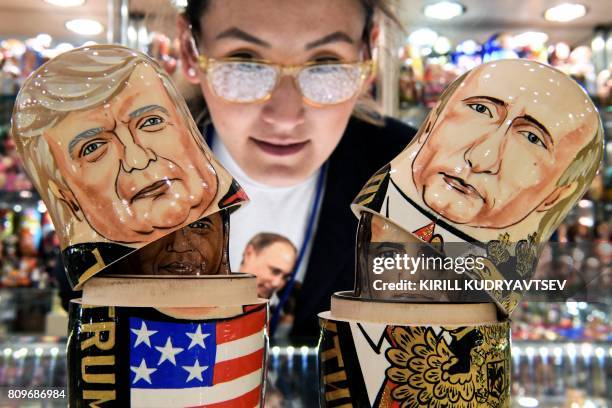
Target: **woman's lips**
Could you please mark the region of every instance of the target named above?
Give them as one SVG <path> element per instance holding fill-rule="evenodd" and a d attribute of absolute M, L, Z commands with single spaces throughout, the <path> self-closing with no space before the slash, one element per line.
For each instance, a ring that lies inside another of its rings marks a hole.
<path fill-rule="evenodd" d="M 253 138 L 250 138 L 260 149 L 266 153 L 278 156 L 283 156 L 295 154 L 302 150 L 309 142 L 309 141 L 300 142 L 296 143 L 284 144 L 280 144 L 267 142 Z"/>

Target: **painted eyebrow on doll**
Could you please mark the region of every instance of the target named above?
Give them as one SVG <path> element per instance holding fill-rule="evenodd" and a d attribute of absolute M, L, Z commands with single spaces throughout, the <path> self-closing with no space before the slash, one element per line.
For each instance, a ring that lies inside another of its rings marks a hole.
<path fill-rule="evenodd" d="M 78 134 L 69 142 L 68 149 L 69 155 L 71 156 L 73 155 L 73 151 L 78 143 L 82 140 L 87 140 L 95 137 L 104 130 L 101 126 L 96 128 L 88 129 Z"/>
<path fill-rule="evenodd" d="M 483 99 L 488 101 L 496 105 L 498 105 L 502 107 L 506 107 L 507 103 L 504 101 L 500 99 L 488 96 L 482 95 L 478 95 L 476 96 L 471 96 L 462 100 L 462 102 L 473 102 L 474 100 Z"/>
<path fill-rule="evenodd" d="M 159 110 L 168 115 L 168 111 L 163 107 L 158 105 L 148 105 L 143 107 L 142 107 L 135 110 L 131 112 L 128 116 L 132 119 L 140 116 L 145 113 L 149 112 L 153 110 Z"/>
<path fill-rule="evenodd" d="M 547 138 L 549 143 L 554 146 L 554 142 L 550 133 L 545 126 L 536 119 L 533 117 L 529 115 L 524 115 L 516 119 L 522 119 L 532 124 L 541 130 Z"/>

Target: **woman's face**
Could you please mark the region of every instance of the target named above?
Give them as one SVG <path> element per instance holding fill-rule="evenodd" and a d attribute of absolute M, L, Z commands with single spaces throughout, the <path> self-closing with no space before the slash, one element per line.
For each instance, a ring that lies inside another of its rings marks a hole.
<path fill-rule="evenodd" d="M 314 61 L 338 61 L 353 62 L 361 59 L 365 46 L 362 40 L 365 18 L 361 3 L 356 0 L 257 0 L 212 0 L 200 20 L 202 29 L 198 37 L 199 52 L 210 58 L 236 57 L 262 59 L 284 65 L 296 65 Z M 291 76 L 283 76 L 269 99 L 258 103 L 241 104 L 228 102 L 216 96 L 210 88 L 204 74 L 199 69 L 196 77 L 192 71 L 192 80 L 199 81 L 216 130 L 236 162 L 254 180 L 269 185 L 284 186 L 296 184 L 310 177 L 331 154 L 341 138 L 358 96 L 336 105 L 319 108 L 304 103 L 299 89 Z M 183 61 L 186 69 L 190 61 Z"/>

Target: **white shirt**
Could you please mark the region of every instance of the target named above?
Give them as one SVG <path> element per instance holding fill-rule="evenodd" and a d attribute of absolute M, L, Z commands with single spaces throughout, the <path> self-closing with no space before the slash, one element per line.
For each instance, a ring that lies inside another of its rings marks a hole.
<path fill-rule="evenodd" d="M 229 250 L 231 271 L 238 271 L 246 244 L 257 234 L 263 232 L 270 232 L 279 234 L 288 238 L 299 251 L 303 243 L 309 215 L 315 198 L 317 180 L 320 170 L 303 182 L 293 186 L 285 187 L 272 187 L 257 182 L 248 177 L 235 161 L 218 136 L 213 141 L 213 153 L 220 162 L 233 176 L 246 192 L 250 199 L 249 203 L 232 213 L 230 221 L 230 233 Z M 314 229 L 311 238 L 296 276 L 296 281 L 302 281 L 305 274 L 311 245 L 315 230 Z"/>

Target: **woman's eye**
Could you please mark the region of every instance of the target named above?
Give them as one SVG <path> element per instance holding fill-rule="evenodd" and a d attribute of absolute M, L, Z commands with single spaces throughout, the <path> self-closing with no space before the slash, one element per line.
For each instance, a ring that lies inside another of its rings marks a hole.
<path fill-rule="evenodd" d="M 93 153 L 102 147 L 106 142 L 99 141 L 96 141 L 89 143 L 82 148 L 80 156 L 82 157 L 87 156 Z"/>
<path fill-rule="evenodd" d="M 162 124 L 164 121 L 161 117 L 157 116 L 152 116 L 150 117 L 145 119 L 139 127 L 139 129 L 141 129 Z"/>
<path fill-rule="evenodd" d="M 537 145 L 538 145 L 546 149 L 547 149 L 545 145 L 541 139 L 538 136 L 531 132 L 527 131 L 521 131 L 520 133 L 531 143 Z"/>
<path fill-rule="evenodd" d="M 228 55 L 228 58 L 245 59 L 257 59 L 256 55 L 250 52 L 244 51 L 240 51 L 238 52 L 232 53 Z"/>
<path fill-rule="evenodd" d="M 335 56 L 331 56 L 327 55 L 328 56 L 318 56 L 311 60 L 316 63 L 328 63 L 339 62 L 340 60 L 341 59 Z"/>
<path fill-rule="evenodd" d="M 482 104 L 478 103 L 470 103 L 472 104 L 468 104 L 468 107 L 473 110 L 479 113 L 488 115 L 491 119 L 492 118 L 492 114 L 489 108 L 486 106 Z"/>

